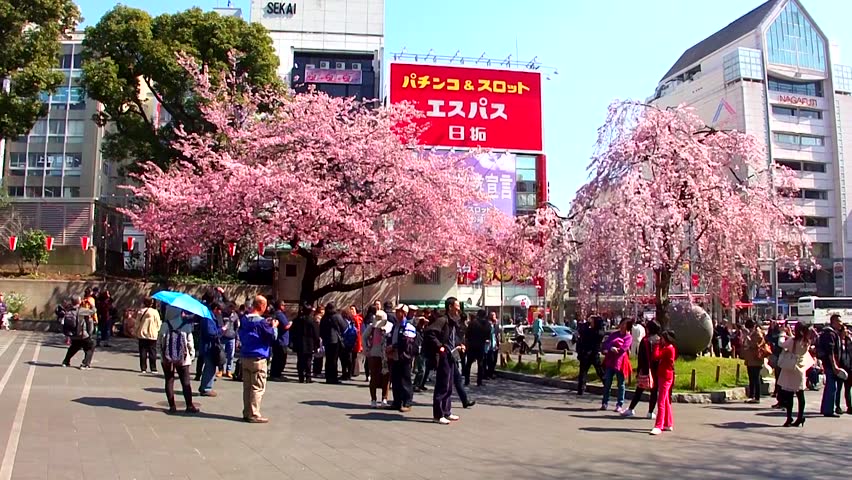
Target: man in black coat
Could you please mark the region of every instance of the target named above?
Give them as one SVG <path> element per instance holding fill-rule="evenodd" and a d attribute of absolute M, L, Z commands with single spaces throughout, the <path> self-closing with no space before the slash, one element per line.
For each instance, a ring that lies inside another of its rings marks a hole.
<path fill-rule="evenodd" d="M 486 317 L 487 314 L 485 310 L 479 310 L 474 320 L 470 322 L 467 329 L 465 345 L 467 353 L 463 369 L 463 373 L 465 380 L 463 385 L 468 386 L 470 383 L 471 368 L 474 361 L 477 365 L 477 386 L 482 386 L 485 375 L 484 358 L 485 360 L 486 345 L 490 338 L 491 334 L 491 327 L 490 323 Z"/>
<path fill-rule="evenodd" d="M 461 309 L 457 298 L 451 297 L 445 301 L 445 315 L 439 317 L 425 329 L 423 347 L 427 361 L 435 367 L 436 373 L 435 386 L 433 396 L 433 417 L 435 422 L 446 426 L 460 418 L 452 413 L 451 402 L 454 379 L 457 369 L 457 352 L 465 349 L 463 344 L 457 345 L 457 330 L 461 320 Z"/>
<path fill-rule="evenodd" d="M 331 384 L 336 384 L 340 383 L 338 375 L 338 363 L 343 341 L 342 336 L 348 325 L 336 308 L 335 303 L 331 302 L 326 305 L 324 316 L 319 323 L 320 333 L 325 350 L 326 358 L 326 383 Z"/>
<path fill-rule="evenodd" d="M 309 305 L 303 305 L 297 318 L 292 322 L 290 330 L 290 339 L 292 347 L 297 356 L 297 370 L 299 383 L 312 383 L 312 364 L 313 356 L 319 347 L 320 341 L 319 325 L 313 319 L 313 308 Z"/>
<path fill-rule="evenodd" d="M 604 323 L 602 318 L 598 316 L 592 316 L 589 321 L 581 325 L 578 332 L 579 338 L 577 342 L 577 355 L 580 365 L 577 390 L 578 395 L 583 395 L 585 390 L 587 373 L 590 367 L 594 367 L 599 379 L 603 379 L 604 374 L 600 359 L 600 348 L 606 334 Z"/>

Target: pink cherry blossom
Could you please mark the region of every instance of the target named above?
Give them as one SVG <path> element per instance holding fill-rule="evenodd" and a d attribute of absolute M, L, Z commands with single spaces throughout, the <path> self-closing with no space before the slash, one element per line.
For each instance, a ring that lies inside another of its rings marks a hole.
<path fill-rule="evenodd" d="M 702 285 L 712 294 L 721 294 L 723 284 L 742 285 L 749 278 L 760 278 L 761 261 L 769 258 L 769 246 L 773 246 L 781 268 L 799 269 L 810 265 L 809 246 L 793 200 L 778 193 L 782 189 L 796 189 L 794 176 L 785 168 L 770 164 L 761 140 L 738 131 L 719 131 L 707 126 L 688 108 L 663 109 L 631 102 L 611 104 L 607 121 L 599 131 L 598 148 L 589 166 L 592 178 L 579 190 L 572 213 L 575 224 L 574 232 L 579 241 L 576 275 L 582 299 L 587 300 L 602 285 L 622 285 L 628 297 L 638 295 L 635 278 L 644 274 L 654 289 L 658 318 L 664 322 L 670 286 L 687 263 L 700 277 Z"/>
<path fill-rule="evenodd" d="M 462 262 L 478 265 L 497 260 L 516 268 L 525 263 L 551 256 L 542 252 L 559 244 L 560 231 L 546 210 L 536 216 L 545 219 L 534 227 L 496 211 L 481 226 L 474 225 L 468 206 L 488 200 L 481 189 L 481 177 L 470 168 L 461 154 L 435 154 L 417 145 L 419 114 L 412 105 L 366 106 L 350 98 L 333 98 L 318 92 L 289 96 L 270 91 L 252 91 L 232 72 L 215 79 L 186 56 L 181 58 L 185 67 L 195 74 L 197 95 L 202 99 L 201 111 L 211 126 L 209 135 L 189 134 L 178 128 L 175 144 L 188 160 L 171 166 L 166 172 L 149 162 L 130 189 L 139 201 L 127 211 L 135 226 L 157 241 L 166 243 L 169 255 L 185 258 L 197 253 L 199 246 L 223 245 L 233 241 L 253 252 L 258 243 L 287 242 L 305 262 L 300 300 L 312 302 L 331 292 L 353 291 L 394 276 L 421 273 Z M 546 268 L 540 260 L 533 268 Z"/>

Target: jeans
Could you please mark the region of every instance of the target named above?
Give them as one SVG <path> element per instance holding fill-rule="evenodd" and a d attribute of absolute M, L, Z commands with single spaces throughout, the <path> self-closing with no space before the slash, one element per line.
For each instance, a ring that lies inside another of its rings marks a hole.
<path fill-rule="evenodd" d="M 91 338 L 84 339 L 72 339 L 65 358 L 62 363 L 68 367 L 72 358 L 82 349 L 84 352 L 84 358 L 82 364 L 85 367 L 90 367 L 95 347 L 94 342 Z"/>
<path fill-rule="evenodd" d="M 165 381 L 165 392 L 170 409 L 176 409 L 174 384 L 175 374 L 179 377 L 186 406 L 188 408 L 193 407 L 192 392 L 189 375 L 189 366 L 162 361 L 162 365 Z"/>
<path fill-rule="evenodd" d="M 108 319 L 99 322 L 99 329 L 100 337 L 98 343 L 108 344 L 112 334 L 112 320 Z"/>
<path fill-rule="evenodd" d="M 341 380 L 350 380 L 352 376 L 352 350 L 341 344 L 339 356 L 341 368 Z"/>
<path fill-rule="evenodd" d="M 217 359 L 213 358 L 212 353 L 213 353 L 212 349 L 209 349 L 205 354 L 201 356 L 204 360 L 204 363 L 202 372 L 201 383 L 199 389 L 200 393 L 205 393 L 213 390 L 213 389 L 217 367 Z"/>
<path fill-rule="evenodd" d="M 415 359 L 414 364 L 414 370 L 415 374 L 413 382 L 415 388 L 420 388 L 421 384 L 424 380 L 424 376 L 426 369 L 426 360 L 422 355 L 418 355 Z"/>
<path fill-rule="evenodd" d="M 538 349 L 539 354 L 543 353 L 541 339 L 541 334 L 535 334 L 533 343 L 530 347 L 530 351 L 534 350 L 537 345 Z"/>
<path fill-rule="evenodd" d="M 234 368 L 234 357 L 235 353 L 236 339 L 223 339 L 222 342 L 226 357 L 226 362 L 224 368 L 225 373 L 229 373 L 233 372 Z"/>
<path fill-rule="evenodd" d="M 455 378 L 458 368 L 452 364 L 448 357 L 448 353 L 439 356 L 437 364 L 435 386 L 433 396 L 433 418 L 437 419 L 444 418 L 452 414 L 451 404 L 452 400 L 453 385 L 458 383 Z"/>
<path fill-rule="evenodd" d="M 400 359 L 392 362 L 390 366 L 391 370 L 391 384 L 393 395 L 393 405 L 395 408 L 410 407 L 413 400 L 413 394 L 411 372 L 411 360 Z"/>
<path fill-rule="evenodd" d="M 150 372 L 157 372 L 157 355 L 156 340 L 144 339 L 138 339 L 139 354 L 140 360 L 140 371 L 144 372 L 149 365 L 150 367 Z"/>
<path fill-rule="evenodd" d="M 615 376 L 618 382 L 617 387 L 617 407 L 621 407 L 623 405 L 625 397 L 625 378 L 623 372 L 612 368 L 608 368 L 605 373 L 603 381 L 604 390 L 603 393 L 602 405 L 607 406 L 609 401 L 613 379 Z"/>
<path fill-rule="evenodd" d="M 486 353 L 485 362 L 486 375 L 485 376 L 486 379 L 491 379 L 495 378 L 496 366 L 497 366 L 499 354 L 497 350 L 491 350 Z"/>
<path fill-rule="evenodd" d="M 820 412 L 824 415 L 830 415 L 834 414 L 835 404 L 837 398 L 838 388 L 838 383 L 839 379 L 836 377 L 832 368 L 826 368 L 825 373 L 825 383 Z"/>
<path fill-rule="evenodd" d="M 454 370 L 453 377 L 453 381 L 454 387 L 461 401 L 463 406 L 468 406 L 470 402 L 466 389 L 464 385 L 463 377 L 461 373 L 461 366 L 455 362 L 451 362 Z M 437 385 L 437 379 L 436 382 Z"/>
<path fill-rule="evenodd" d="M 762 367 L 758 366 L 756 367 L 747 367 L 747 371 L 749 382 L 748 390 L 748 394 L 749 398 L 759 401 L 761 396 L 762 381 L 761 376 L 761 371 Z"/>

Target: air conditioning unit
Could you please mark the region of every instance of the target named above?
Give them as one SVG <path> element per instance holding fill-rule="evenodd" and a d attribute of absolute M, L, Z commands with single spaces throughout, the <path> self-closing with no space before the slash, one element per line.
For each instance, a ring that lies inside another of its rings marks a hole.
<path fill-rule="evenodd" d="M 351 67 L 353 71 L 354 70 L 361 70 L 361 63 L 353 63 Z"/>
<path fill-rule="evenodd" d="M 337 69 L 342 70 L 346 68 L 345 62 L 336 62 L 335 67 Z"/>
<path fill-rule="evenodd" d="M 330 62 L 328 61 L 320 61 L 320 69 L 330 69 Z"/>
<path fill-rule="evenodd" d="M 314 64 L 307 64 L 306 67 L 308 69 L 316 69 L 316 65 Z"/>

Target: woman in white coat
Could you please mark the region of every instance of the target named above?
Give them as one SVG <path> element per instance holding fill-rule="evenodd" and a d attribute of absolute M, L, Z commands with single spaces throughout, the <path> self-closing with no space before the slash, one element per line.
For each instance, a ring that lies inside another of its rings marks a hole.
<path fill-rule="evenodd" d="M 779 355 L 778 366 L 780 370 L 777 381 L 779 392 L 782 397 L 780 401 L 781 405 L 786 408 L 787 419 L 783 427 L 802 427 L 805 422 L 804 412 L 805 406 L 806 371 L 813 366 L 814 360 L 809 351 L 810 345 L 809 326 L 800 322 L 796 324 L 794 335 L 786 339 L 781 346 L 784 351 Z M 795 422 L 791 419 L 794 395 L 798 400 L 798 415 Z"/>

